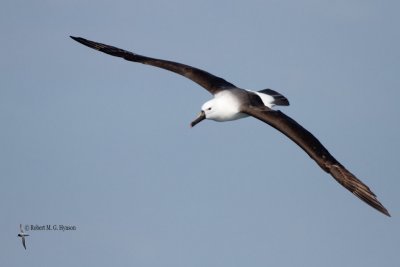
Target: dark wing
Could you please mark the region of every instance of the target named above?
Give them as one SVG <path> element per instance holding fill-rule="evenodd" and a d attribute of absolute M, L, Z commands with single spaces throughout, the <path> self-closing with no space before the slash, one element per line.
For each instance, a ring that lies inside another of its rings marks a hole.
<path fill-rule="evenodd" d="M 377 199 L 376 195 L 362 182 L 358 179 L 336 160 L 322 144 L 318 140 L 318 139 L 294 120 L 280 111 L 276 111 L 268 108 L 262 107 L 246 106 L 240 111 L 252 116 L 268 124 L 287 136 L 298 145 L 325 171 L 330 174 L 343 186 L 359 198 L 374 208 L 386 215 L 390 216 L 389 212 L 386 209 Z"/>
<path fill-rule="evenodd" d="M 213 75 L 205 71 L 183 64 L 175 62 L 160 59 L 152 58 L 136 54 L 119 48 L 96 42 L 85 39 L 80 37 L 69 36 L 74 40 L 80 43 L 89 47 L 113 56 L 124 58 L 126 60 L 145 64 L 150 65 L 168 70 L 176 73 L 186 77 L 186 78 L 190 79 L 198 84 L 203 87 L 212 94 L 215 94 L 222 90 L 236 87 L 234 85 L 219 77 Z"/>
<path fill-rule="evenodd" d="M 25 238 L 26 237 L 22 236 L 22 242 L 23 246 L 25 249 L 26 250 Z"/>

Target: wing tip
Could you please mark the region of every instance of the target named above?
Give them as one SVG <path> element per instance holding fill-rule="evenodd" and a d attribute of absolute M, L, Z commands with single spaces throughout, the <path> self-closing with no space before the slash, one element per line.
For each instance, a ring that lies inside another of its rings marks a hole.
<path fill-rule="evenodd" d="M 78 42 L 87 46 L 88 46 L 89 41 L 81 37 L 71 36 L 70 37 L 70 38 L 77 42 Z"/>
<path fill-rule="evenodd" d="M 379 209 L 377 206 L 376 208 L 378 211 L 389 217 L 391 217 L 390 213 L 388 211 L 383 205 L 379 203 L 379 201 L 377 202 L 380 204 Z"/>
<path fill-rule="evenodd" d="M 334 164 L 330 167 L 329 172 L 336 180 L 338 182 L 357 197 L 373 208 L 385 215 L 391 217 L 390 213 L 388 211 L 380 202 L 377 197 L 367 185 L 366 185 L 353 174 L 346 169 L 345 167 L 338 163 L 339 164 Z"/>
<path fill-rule="evenodd" d="M 364 197 L 359 197 L 356 193 L 356 197 L 357 196 L 369 205 L 378 211 L 385 215 L 389 217 L 391 217 L 390 213 L 388 211 L 379 201 L 375 196 L 372 200 L 367 198 L 366 200 Z"/>
<path fill-rule="evenodd" d="M 71 36 L 70 37 L 70 38 L 77 42 L 87 46 L 89 46 L 88 44 L 88 40 L 85 39 L 81 37 Z"/>

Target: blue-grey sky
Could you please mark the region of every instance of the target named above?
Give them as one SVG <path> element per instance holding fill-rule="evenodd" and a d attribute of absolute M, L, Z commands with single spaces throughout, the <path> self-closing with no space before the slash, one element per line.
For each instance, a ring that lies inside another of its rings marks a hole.
<path fill-rule="evenodd" d="M 400 207 L 398 167 L 399 157 L 400 40 L 399 1 L 221 1 L 145 0 L 123 1 L 23 1 L 7 0 L 2 2 L 0 13 L 1 48 L 0 53 L 0 154 L 1 266 L 146 266 L 150 267 L 231 266 L 399 266 L 400 229 Z M 68 35 L 81 36 L 147 55 L 181 62 L 201 68 L 224 78 L 240 87 L 254 90 L 273 88 L 289 98 L 292 105 L 281 109 L 317 136 L 336 158 L 370 187 L 392 214 L 392 219 L 384 216 L 357 199 L 325 173 L 299 148 L 279 132 L 252 118 L 232 122 L 218 123 L 206 121 L 191 129 L 188 125 L 211 95 L 195 83 L 167 71 L 125 61 L 94 51 L 71 40 Z M 26 252 L 17 236 L 20 225 L 70 225 L 78 227 L 75 231 L 29 231 Z"/>

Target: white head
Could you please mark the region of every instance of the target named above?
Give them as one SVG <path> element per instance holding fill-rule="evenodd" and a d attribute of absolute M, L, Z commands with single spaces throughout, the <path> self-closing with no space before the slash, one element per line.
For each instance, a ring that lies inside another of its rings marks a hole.
<path fill-rule="evenodd" d="M 217 105 L 215 105 L 216 99 L 214 98 L 204 103 L 201 108 L 201 112 L 198 115 L 195 120 L 190 123 L 191 127 L 193 127 L 200 122 L 205 119 L 213 119 L 213 118 L 215 114 Z"/>
<path fill-rule="evenodd" d="M 201 111 L 197 118 L 191 123 L 191 128 L 203 120 L 208 119 L 221 122 L 222 121 L 237 120 L 235 119 L 244 118 L 245 114 L 240 113 L 240 103 L 237 99 L 233 94 L 227 93 L 224 91 L 226 93 L 220 93 L 214 98 L 204 103 L 201 108 Z"/>

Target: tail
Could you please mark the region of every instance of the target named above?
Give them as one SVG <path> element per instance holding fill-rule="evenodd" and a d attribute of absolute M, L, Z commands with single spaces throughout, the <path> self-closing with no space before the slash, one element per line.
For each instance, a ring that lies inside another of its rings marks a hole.
<path fill-rule="evenodd" d="M 274 100 L 273 104 L 276 105 L 285 106 L 289 106 L 289 102 L 287 98 L 281 94 L 271 89 L 264 89 L 257 92 L 261 93 L 266 94 L 274 98 Z"/>

